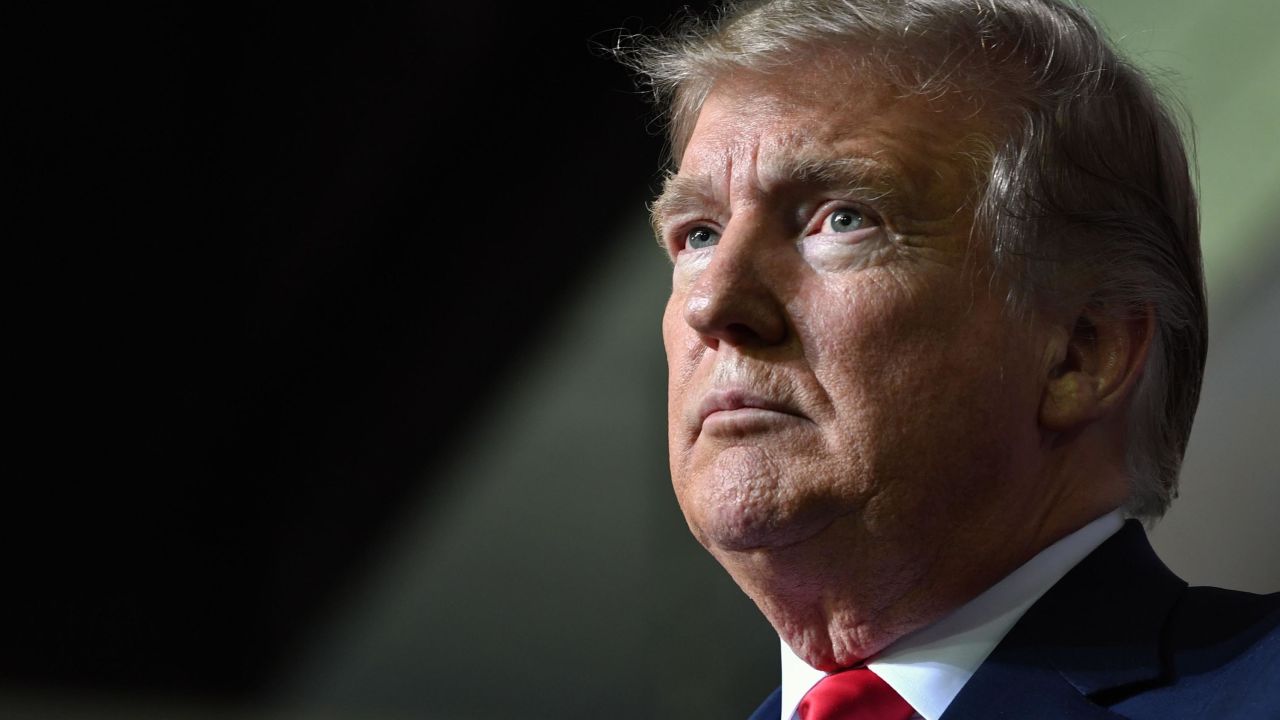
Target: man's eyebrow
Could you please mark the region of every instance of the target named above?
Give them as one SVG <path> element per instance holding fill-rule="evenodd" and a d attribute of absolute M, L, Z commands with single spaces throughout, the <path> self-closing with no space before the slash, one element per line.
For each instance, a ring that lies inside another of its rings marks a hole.
<path fill-rule="evenodd" d="M 767 169 L 769 177 L 779 184 L 818 186 L 856 194 L 869 201 L 892 200 L 901 190 L 909 190 L 905 185 L 907 179 L 883 163 L 867 157 L 838 157 L 822 154 L 799 153 L 785 156 L 772 163 Z"/>
<path fill-rule="evenodd" d="M 662 236 L 664 228 L 670 219 L 681 214 L 702 210 L 716 202 L 709 178 L 701 176 L 683 176 L 672 173 L 665 178 L 662 191 L 650 206 L 650 220 L 657 242 L 665 247 Z"/>

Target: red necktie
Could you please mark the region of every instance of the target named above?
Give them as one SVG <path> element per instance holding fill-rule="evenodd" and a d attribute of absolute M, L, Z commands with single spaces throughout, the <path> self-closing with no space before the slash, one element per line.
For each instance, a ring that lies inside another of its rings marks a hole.
<path fill-rule="evenodd" d="M 831 674 L 820 681 L 803 697 L 796 711 L 801 720 L 907 720 L 914 715 L 914 709 L 893 690 L 885 681 L 865 667 Z"/>

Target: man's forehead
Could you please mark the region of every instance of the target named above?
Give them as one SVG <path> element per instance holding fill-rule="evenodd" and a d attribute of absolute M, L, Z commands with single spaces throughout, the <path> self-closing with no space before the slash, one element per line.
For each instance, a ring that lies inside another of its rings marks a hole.
<path fill-rule="evenodd" d="M 655 221 L 661 220 L 664 198 L 700 199 L 723 204 L 736 189 L 764 192 L 798 183 L 856 189 L 879 198 L 895 197 L 919 217 L 955 212 L 975 182 L 972 140 L 981 137 L 978 124 L 923 98 L 906 96 L 881 81 L 822 85 L 826 94 L 806 88 L 825 79 L 799 72 L 791 86 L 782 86 L 775 80 L 758 85 L 741 81 L 715 87 L 704 103 L 677 173 L 669 180 L 655 208 Z"/>
<path fill-rule="evenodd" d="M 817 186 L 859 191 L 868 198 L 910 197 L 919 191 L 919 175 L 936 173 L 926 160 L 930 152 L 929 130 L 919 131 L 905 123 L 894 127 L 872 123 L 858 124 L 837 112 L 815 112 L 793 108 L 781 113 L 776 107 L 756 113 L 708 101 L 678 171 L 668 177 L 654 211 L 659 215 L 678 200 L 686 205 L 696 202 L 724 204 L 734 192 L 767 194 L 791 186 Z"/>
<path fill-rule="evenodd" d="M 784 158 L 792 156 L 810 159 L 833 154 L 833 148 L 854 135 L 850 120 L 867 113 L 865 103 L 862 108 L 843 108 L 845 102 L 836 98 L 810 98 L 796 88 L 782 87 L 775 78 L 768 83 L 752 84 L 741 80 L 731 83 L 718 83 L 699 108 L 694 126 L 680 162 L 681 173 L 688 167 L 695 173 L 724 171 L 726 163 L 744 164 L 746 160 L 760 160 L 764 165 L 781 164 Z M 876 98 L 876 106 L 882 108 L 889 106 L 888 100 Z M 797 78 L 796 85 L 803 85 L 807 82 Z"/>

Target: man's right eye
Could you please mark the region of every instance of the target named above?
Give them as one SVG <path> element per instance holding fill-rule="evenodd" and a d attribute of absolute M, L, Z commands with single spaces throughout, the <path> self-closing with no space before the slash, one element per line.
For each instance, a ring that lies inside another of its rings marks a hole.
<path fill-rule="evenodd" d="M 687 234 L 685 244 L 688 249 L 699 249 L 715 245 L 719 239 L 719 233 L 709 228 L 702 226 L 691 229 Z"/>

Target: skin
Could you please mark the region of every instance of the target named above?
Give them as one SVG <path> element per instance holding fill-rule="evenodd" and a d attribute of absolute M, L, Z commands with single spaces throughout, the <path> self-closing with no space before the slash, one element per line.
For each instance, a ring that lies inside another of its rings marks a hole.
<path fill-rule="evenodd" d="M 828 671 L 857 664 L 964 603 L 1054 541 L 1125 502 L 1122 407 L 1145 353 L 1150 322 L 1081 324 L 1078 317 L 1013 320 L 1002 308 L 1003 287 L 985 274 L 986 245 L 971 240 L 972 138 L 986 131 L 972 112 L 905 96 L 878 81 L 794 69 L 787 78 L 748 76 L 720 79 L 703 106 L 678 170 L 655 205 L 655 227 L 673 259 L 673 286 L 662 324 L 669 369 L 669 443 L 673 487 L 691 530 L 761 609 L 785 642 L 813 666 Z"/>

